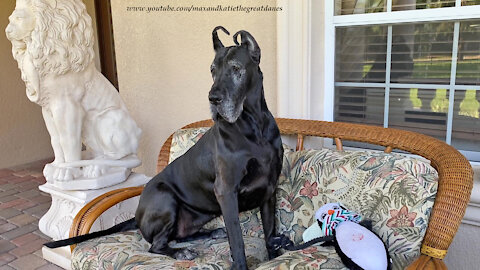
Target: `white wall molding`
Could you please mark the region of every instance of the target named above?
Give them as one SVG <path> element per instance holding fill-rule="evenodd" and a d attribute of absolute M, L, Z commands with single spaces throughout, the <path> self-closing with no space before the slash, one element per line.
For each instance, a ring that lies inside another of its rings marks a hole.
<path fill-rule="evenodd" d="M 277 111 L 279 117 L 301 118 L 305 119 L 310 118 L 311 68 L 311 10 L 312 0 L 301 1 L 287 0 L 278 0 L 277 4 L 283 7 L 283 12 L 279 13 L 277 17 L 277 85 L 278 89 L 277 98 Z"/>
<path fill-rule="evenodd" d="M 384 12 L 376 13 L 358 14 L 337 16 L 333 19 L 336 26 L 343 26 L 381 24 L 389 24 L 402 23 L 414 21 L 419 22 L 431 22 L 440 21 L 476 19 L 480 18 L 480 6 L 464 6 L 462 7 L 434 8 L 430 9 L 425 9 L 401 11 L 397 11 L 390 13 Z"/>
<path fill-rule="evenodd" d="M 334 121 L 334 92 L 335 70 L 334 66 L 335 60 L 335 29 L 333 24 L 334 16 L 334 1 L 324 1 L 323 10 L 319 9 L 319 12 L 324 11 L 322 12 L 323 18 L 323 26 L 324 30 L 323 39 L 323 46 L 322 50 L 323 54 L 323 58 L 316 59 L 315 65 L 323 67 L 324 78 L 323 80 L 316 89 L 323 88 L 322 90 L 316 90 L 322 92 L 323 95 L 321 100 L 323 107 L 322 116 L 321 120 L 328 121 Z"/>

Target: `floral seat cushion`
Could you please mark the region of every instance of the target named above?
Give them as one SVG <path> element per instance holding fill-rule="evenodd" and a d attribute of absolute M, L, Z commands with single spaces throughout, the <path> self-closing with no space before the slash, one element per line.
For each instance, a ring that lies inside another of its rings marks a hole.
<path fill-rule="evenodd" d="M 149 253 L 150 244 L 144 240 L 139 231 L 131 231 L 98 238 L 81 243 L 77 245 L 72 254 L 72 269 L 80 270 L 103 269 L 122 269 L 126 270 L 133 269 L 139 270 L 144 269 L 169 269 L 176 270 L 189 269 L 194 270 L 198 269 L 207 270 L 229 269 L 231 265 L 231 261 L 229 245 L 226 238 L 221 239 L 199 240 L 183 243 L 177 243 L 172 247 L 188 247 L 194 250 L 199 256 L 192 261 L 180 261 L 167 256 Z M 265 243 L 262 238 L 245 236 L 244 239 L 247 259 L 247 263 L 250 269 L 255 269 L 260 262 L 265 262 L 268 256 L 265 247 Z"/>
<path fill-rule="evenodd" d="M 344 265 L 335 250 L 334 246 L 323 246 L 316 244 L 302 250 L 294 251 L 289 251 L 273 260 L 263 263 L 255 269 L 260 270 L 269 270 L 276 269 L 274 270 L 301 269 L 310 269 L 349 270 Z"/>
<path fill-rule="evenodd" d="M 327 149 L 318 150 L 290 151 L 285 153 L 284 163 L 277 190 L 277 203 L 278 231 L 286 234 L 297 243 L 301 243 L 303 231 L 314 222 L 314 212 L 323 205 L 332 202 L 340 202 L 348 208 L 359 213 L 365 218 L 373 221 L 373 231 L 377 233 L 385 243 L 392 258 L 394 269 L 402 269 L 419 256 L 421 243 L 425 234 L 436 193 L 438 176 L 436 171 L 427 163 L 421 160 L 397 154 L 391 154 L 368 151 L 339 151 Z"/>

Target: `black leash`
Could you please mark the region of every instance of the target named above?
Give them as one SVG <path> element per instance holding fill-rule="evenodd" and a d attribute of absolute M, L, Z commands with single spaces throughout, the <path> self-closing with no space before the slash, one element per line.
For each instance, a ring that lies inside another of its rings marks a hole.
<path fill-rule="evenodd" d="M 270 242 L 270 246 L 275 250 L 284 249 L 290 251 L 294 251 L 304 249 L 314 244 L 321 242 L 326 242 L 334 240 L 334 236 L 327 236 L 316 238 L 299 245 L 294 245 L 293 241 L 291 241 L 288 237 L 284 235 L 280 235 L 280 236 L 273 237 L 269 242 Z"/>

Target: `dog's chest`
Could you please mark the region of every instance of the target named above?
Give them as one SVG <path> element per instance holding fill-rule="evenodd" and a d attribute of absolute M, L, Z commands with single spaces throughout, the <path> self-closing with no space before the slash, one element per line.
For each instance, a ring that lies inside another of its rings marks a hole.
<path fill-rule="evenodd" d="M 246 174 L 240 183 L 239 190 L 239 206 L 241 211 L 251 209 L 259 206 L 267 199 L 271 197 L 277 185 L 276 168 L 278 168 L 277 163 L 282 161 L 276 159 L 274 147 L 270 146 L 268 147 L 262 147 L 259 152 L 260 154 L 250 158 L 247 163 L 246 170 Z"/>

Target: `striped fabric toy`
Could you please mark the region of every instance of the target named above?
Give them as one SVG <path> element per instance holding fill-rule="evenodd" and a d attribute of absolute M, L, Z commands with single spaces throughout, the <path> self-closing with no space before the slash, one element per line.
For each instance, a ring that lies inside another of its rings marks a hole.
<path fill-rule="evenodd" d="M 347 210 L 340 208 L 341 209 L 330 210 L 326 213 L 328 214 L 323 217 L 323 219 L 317 218 L 317 221 L 322 221 L 321 226 L 322 231 L 324 236 L 329 236 L 333 235 L 333 232 L 340 222 L 349 221 L 353 222 L 358 223 L 363 219 L 360 215 L 352 211 Z"/>

